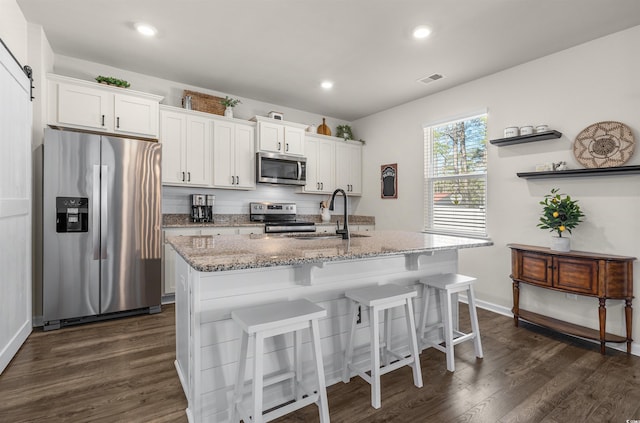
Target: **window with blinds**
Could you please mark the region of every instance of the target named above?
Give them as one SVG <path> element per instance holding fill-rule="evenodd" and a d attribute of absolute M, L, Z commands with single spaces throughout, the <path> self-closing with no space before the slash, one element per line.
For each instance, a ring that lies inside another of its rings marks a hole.
<path fill-rule="evenodd" d="M 475 236 L 487 236 L 486 223 L 487 162 L 486 157 L 486 127 L 487 117 L 486 113 L 424 127 L 424 142 L 425 150 L 424 163 L 425 191 L 424 195 L 425 223 L 425 231 L 445 234 Z"/>

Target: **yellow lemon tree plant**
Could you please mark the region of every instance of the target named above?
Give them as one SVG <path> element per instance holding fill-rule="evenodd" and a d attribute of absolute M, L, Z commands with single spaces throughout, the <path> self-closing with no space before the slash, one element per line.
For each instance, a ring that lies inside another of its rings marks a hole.
<path fill-rule="evenodd" d="M 543 208 L 543 213 L 540 218 L 540 222 L 537 226 L 542 229 L 548 229 L 552 232 L 556 232 L 560 238 L 565 231 L 571 233 L 571 229 L 575 228 L 582 220 L 584 216 L 576 200 L 572 200 L 570 196 L 565 194 L 560 194 L 558 188 L 553 188 L 550 194 L 545 195 L 544 200 L 539 203 Z"/>

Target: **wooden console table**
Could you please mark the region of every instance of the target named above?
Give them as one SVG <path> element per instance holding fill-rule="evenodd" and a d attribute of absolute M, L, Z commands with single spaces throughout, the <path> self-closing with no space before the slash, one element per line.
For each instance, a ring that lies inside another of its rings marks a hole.
<path fill-rule="evenodd" d="M 601 353 L 605 355 L 605 342 L 627 343 L 627 354 L 631 353 L 632 333 L 633 265 L 636 258 L 576 251 L 560 252 L 543 247 L 515 244 L 510 244 L 512 260 L 513 302 L 514 323 L 517 327 L 521 319 L 565 333 L 600 341 Z M 519 283 L 525 283 L 535 286 L 567 293 L 596 297 L 599 302 L 599 331 L 559 320 L 519 308 Z M 612 334 L 606 332 L 606 299 L 625 300 L 626 337 Z"/>

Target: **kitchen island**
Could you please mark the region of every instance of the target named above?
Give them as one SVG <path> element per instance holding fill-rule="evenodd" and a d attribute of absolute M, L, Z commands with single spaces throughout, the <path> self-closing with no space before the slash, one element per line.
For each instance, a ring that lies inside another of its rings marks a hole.
<path fill-rule="evenodd" d="M 459 249 L 493 245 L 491 241 L 486 240 L 397 231 L 376 231 L 354 234 L 348 241 L 325 234 L 277 235 L 184 236 L 168 238 L 178 255 L 176 266 L 176 366 L 188 403 L 187 414 L 190 422 L 226 422 L 235 380 L 241 330 L 230 318 L 231 310 L 242 307 L 305 297 L 327 309 L 328 316 L 320 322 L 321 340 L 327 385 L 341 381 L 342 360 L 349 323 L 345 293 L 347 289 L 369 285 L 391 283 L 413 287 L 420 278 L 430 275 L 457 271 Z M 265 343 L 264 367 L 266 375 L 291 365 L 293 337 L 285 335 L 268 339 Z M 266 388 L 264 396 L 265 408 L 280 403 L 290 395 L 290 383 L 284 382 Z M 393 313 L 393 346 L 402 351 L 406 337 L 403 315 Z M 355 339 L 356 348 L 368 340 L 368 321 L 364 312 Z M 307 336 L 303 339 L 303 357 L 311 362 L 310 342 Z M 367 351 L 356 350 L 355 361 L 367 359 Z M 314 374 L 310 371 L 303 376 L 313 385 Z"/>

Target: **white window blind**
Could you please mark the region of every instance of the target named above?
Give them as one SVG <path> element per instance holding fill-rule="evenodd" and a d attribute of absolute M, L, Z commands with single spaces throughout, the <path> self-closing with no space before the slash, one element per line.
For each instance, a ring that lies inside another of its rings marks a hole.
<path fill-rule="evenodd" d="M 424 127 L 424 140 L 425 152 L 424 161 L 425 191 L 424 195 L 425 231 L 458 235 L 487 236 L 486 219 L 487 166 L 486 157 L 486 114 L 472 116 Z"/>

